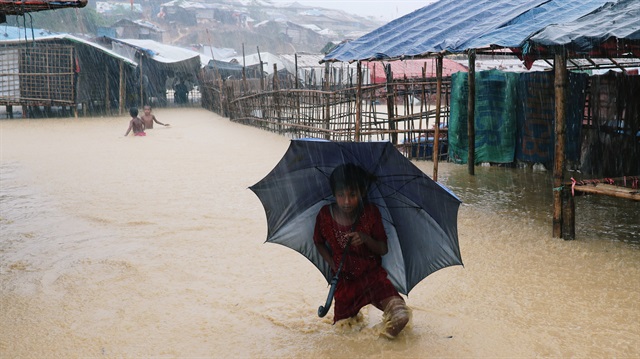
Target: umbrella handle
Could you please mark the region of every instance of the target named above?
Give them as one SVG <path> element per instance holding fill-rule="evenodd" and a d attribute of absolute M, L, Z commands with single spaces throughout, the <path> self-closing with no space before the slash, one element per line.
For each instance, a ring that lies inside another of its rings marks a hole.
<path fill-rule="evenodd" d="M 339 265 L 335 275 L 332 279 L 330 288 L 325 305 L 318 308 L 318 316 L 322 318 L 327 314 L 331 306 L 331 302 L 332 302 L 339 277 L 341 271 L 346 257 L 349 250 L 352 238 L 349 238 L 346 245 Z M 355 231 L 356 225 L 359 219 L 361 213 L 359 213 L 355 221 L 352 226 L 352 231 Z"/>
<path fill-rule="evenodd" d="M 332 278 L 330 289 L 324 306 L 319 306 L 318 311 L 318 316 L 321 318 L 325 316 L 328 312 L 331 306 L 335 291 L 338 280 L 338 276 L 337 274 Z"/>

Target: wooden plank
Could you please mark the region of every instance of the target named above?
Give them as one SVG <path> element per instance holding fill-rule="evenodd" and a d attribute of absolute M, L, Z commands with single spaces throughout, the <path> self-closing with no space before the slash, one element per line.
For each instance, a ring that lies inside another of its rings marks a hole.
<path fill-rule="evenodd" d="M 574 191 L 583 193 L 605 195 L 613 197 L 629 199 L 637 201 L 640 201 L 640 190 L 624 187 L 601 183 L 593 185 L 582 185 L 574 187 Z"/>

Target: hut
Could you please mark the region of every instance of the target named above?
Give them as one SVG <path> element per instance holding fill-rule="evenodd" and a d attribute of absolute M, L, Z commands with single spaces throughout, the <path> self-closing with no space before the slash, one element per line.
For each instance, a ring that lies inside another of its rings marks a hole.
<path fill-rule="evenodd" d="M 162 42 L 163 34 L 164 31 L 156 25 L 148 21 L 142 20 L 134 20 L 122 19 L 111 25 L 111 28 L 115 34 L 115 37 L 126 39 L 130 38 L 135 39 L 147 39 Z"/>
<path fill-rule="evenodd" d="M 193 93 L 189 96 L 192 91 L 197 89 L 198 83 L 197 77 L 201 70 L 209 61 L 197 51 L 160 43 L 152 40 L 132 39 L 117 39 L 109 38 L 104 40 L 110 42 L 113 51 L 137 63 L 137 77 L 136 96 L 131 97 L 141 105 L 153 104 L 166 105 L 171 102 L 182 105 L 189 103 L 197 94 Z"/>
<path fill-rule="evenodd" d="M 530 89 L 537 93 L 541 111 L 525 112 L 522 124 L 534 129 L 543 129 L 540 139 L 549 143 L 553 160 L 554 189 L 561 188 L 566 176 L 565 158 L 571 146 L 565 146 L 567 132 L 574 128 L 582 129 L 583 121 L 566 123 L 567 117 L 577 112 L 581 114 L 588 113 L 604 97 L 594 97 L 594 82 L 577 74 L 572 77 L 567 70 L 576 69 L 585 70 L 604 67 L 595 58 L 609 59 L 610 66 L 622 68 L 626 81 L 635 82 L 624 68 L 637 65 L 640 28 L 640 3 L 636 0 L 622 0 L 611 2 L 604 0 L 526 0 L 516 4 L 508 0 L 440 0 L 395 20 L 353 41 L 342 44 L 326 55 L 323 61 L 359 61 L 426 58 L 431 57 L 438 59 L 440 69 L 444 57 L 451 54 L 464 54 L 468 55 L 469 73 L 460 75 L 457 93 L 465 99 L 452 106 L 450 123 L 459 123 L 458 131 L 450 129 L 449 136 L 463 138 L 459 143 L 466 155 L 469 173 L 473 174 L 483 137 L 477 134 L 484 131 L 495 139 L 497 132 L 503 141 L 498 141 L 500 146 L 509 145 L 515 155 L 518 142 L 522 146 L 531 145 L 529 141 L 515 141 L 514 136 L 522 135 L 513 124 L 507 127 L 503 114 L 518 112 L 513 107 L 518 95 L 517 89 L 524 86 L 523 93 Z M 475 59 L 478 54 L 505 56 L 505 49 L 513 50 L 512 56 L 519 56 L 527 63 L 537 60 L 553 63 L 553 74 L 537 76 L 526 81 L 495 72 L 484 74 L 475 72 Z M 617 115 L 626 114 L 624 125 L 613 129 L 617 133 L 630 136 L 634 152 L 629 154 L 632 164 L 637 164 L 638 146 L 636 137 L 637 123 L 637 101 L 624 101 L 630 105 L 617 110 Z M 554 191 L 554 236 L 562 237 L 562 209 L 559 191 Z M 637 88 L 632 85 L 617 88 L 624 93 L 623 98 L 637 97 Z M 570 91 L 585 93 L 582 103 L 569 95 Z M 434 176 L 437 180 L 437 161 L 434 162 Z M 587 63 L 580 63 L 574 58 L 585 58 Z M 456 146 L 450 146 L 449 151 L 454 151 Z M 628 62 L 620 58 L 632 58 Z"/>
<path fill-rule="evenodd" d="M 134 75 L 136 63 L 106 48 L 73 35 L 56 33 L 38 29 L 29 29 L 6 26 L 1 29 L 4 36 L 0 36 L 0 105 L 7 107 L 7 116 L 12 116 L 13 106 L 22 106 L 24 116 L 38 116 L 40 111 L 48 112 L 55 108 L 71 109 L 76 115 L 79 107 L 85 112 L 102 112 L 115 110 L 123 111 L 127 80 Z"/>

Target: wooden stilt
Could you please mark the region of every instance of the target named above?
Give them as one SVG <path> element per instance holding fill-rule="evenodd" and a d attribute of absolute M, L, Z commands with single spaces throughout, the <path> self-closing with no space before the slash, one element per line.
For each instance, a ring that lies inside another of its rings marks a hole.
<path fill-rule="evenodd" d="M 443 59 L 443 55 L 439 55 L 436 59 L 436 77 L 437 81 L 436 86 L 436 92 L 435 127 L 434 135 L 433 152 L 432 150 L 433 156 L 434 167 L 433 170 L 433 180 L 437 182 L 438 175 L 439 147 L 440 128 L 441 112 L 442 81 Z"/>
<path fill-rule="evenodd" d="M 570 187 L 564 187 L 562 191 L 563 212 L 562 217 L 562 238 L 566 240 L 571 240 L 575 239 L 575 204 L 573 195 L 572 195 Z"/>
<path fill-rule="evenodd" d="M 361 116 L 362 86 L 362 72 L 361 63 L 359 60 L 357 63 L 357 78 L 356 101 L 356 105 L 355 103 L 356 109 L 355 128 L 354 141 L 356 142 L 360 142 L 361 122 L 362 121 Z"/>
<path fill-rule="evenodd" d="M 125 87 L 124 65 L 124 61 L 120 61 L 119 64 L 119 115 L 122 115 L 124 111 L 125 105 L 125 98 L 126 94 L 125 93 L 126 85 Z"/>
<path fill-rule="evenodd" d="M 475 174 L 475 101 L 476 97 L 475 90 L 475 66 L 476 54 L 474 49 L 469 50 L 468 59 L 469 68 L 468 71 L 468 106 L 467 110 L 468 122 L 468 172 L 471 176 Z"/>
<path fill-rule="evenodd" d="M 140 92 L 139 90 L 140 99 L 139 101 L 140 107 L 144 107 L 144 100 L 143 93 L 144 89 L 143 82 L 143 56 L 141 52 L 140 54 L 139 68 L 139 72 L 140 80 L 139 78 L 140 86 Z"/>
<path fill-rule="evenodd" d="M 386 96 L 387 102 L 388 122 L 389 130 L 394 131 L 396 128 L 394 110 L 395 109 L 394 102 L 395 102 L 394 89 L 392 85 L 393 78 L 393 74 L 391 70 L 391 65 L 389 64 L 385 66 L 386 84 Z M 392 144 L 397 145 L 397 133 L 395 132 L 391 132 L 390 137 Z"/>
<path fill-rule="evenodd" d="M 553 177 L 553 238 L 563 238 L 562 227 L 562 216 L 563 212 L 562 203 L 562 186 L 564 175 L 565 149 L 565 107 L 567 82 L 566 55 L 564 51 L 555 54 L 554 64 L 555 76 L 554 82 L 555 90 L 555 147 Z"/>
<path fill-rule="evenodd" d="M 109 68 L 107 64 L 105 62 L 105 114 L 109 115 L 110 113 L 110 97 L 109 78 Z"/>

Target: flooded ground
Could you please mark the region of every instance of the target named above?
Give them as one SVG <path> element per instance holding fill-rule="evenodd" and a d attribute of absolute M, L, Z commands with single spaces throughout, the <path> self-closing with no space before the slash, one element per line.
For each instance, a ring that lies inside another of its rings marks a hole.
<path fill-rule="evenodd" d="M 0 358 L 85 357 L 361 357 L 640 357 L 640 206 L 636 202 L 594 197 L 577 198 L 577 241 L 551 239 L 551 187 L 548 173 L 478 166 L 475 177 L 466 175 L 466 166 L 440 163 L 439 179 L 455 191 L 464 202 L 459 214 L 460 246 L 465 267 L 448 267 L 430 276 L 415 287 L 406 301 L 413 310 L 413 324 L 393 342 L 378 336 L 372 328 L 381 319 L 378 310 L 365 308 L 363 325 L 352 329 L 332 326 L 332 314 L 320 320 L 315 313 L 326 298 L 327 285 L 320 273 L 302 256 L 282 246 L 264 243 L 267 223 L 260 202 L 247 187 L 263 178 L 289 147 L 287 138 L 240 125 L 201 109 L 157 109 L 156 117 L 171 126 L 151 129 L 145 138 L 124 137 L 129 117 L 65 119 L 1 120 L 0 128 Z M 429 175 L 432 171 L 431 162 L 416 162 Z"/>

